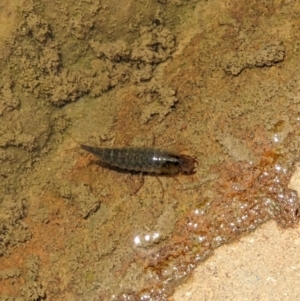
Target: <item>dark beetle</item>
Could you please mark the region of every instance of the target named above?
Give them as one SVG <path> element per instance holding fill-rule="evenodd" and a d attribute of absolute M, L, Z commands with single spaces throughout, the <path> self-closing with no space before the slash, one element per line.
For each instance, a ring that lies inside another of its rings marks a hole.
<path fill-rule="evenodd" d="M 82 144 L 79 146 L 84 150 L 96 156 L 104 164 L 124 170 L 132 171 L 165 175 L 175 175 L 179 173 L 190 175 L 194 174 L 196 171 L 195 163 L 198 165 L 198 161 L 190 156 L 153 148 L 130 147 L 118 148 L 103 148 L 93 147 Z"/>

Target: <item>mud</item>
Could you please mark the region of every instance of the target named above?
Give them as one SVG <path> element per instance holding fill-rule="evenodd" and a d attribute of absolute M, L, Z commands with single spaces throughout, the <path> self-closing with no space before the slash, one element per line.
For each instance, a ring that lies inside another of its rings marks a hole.
<path fill-rule="evenodd" d="M 297 226 L 299 219 L 299 201 L 297 193 L 288 186 L 299 156 L 299 87 L 300 79 L 296 67 L 299 60 L 299 21 L 297 15 L 300 8 L 296 1 L 266 3 L 231 1 L 134 1 L 70 1 L 63 2 L 35 1 L 18 2 L 19 8 L 7 1 L 1 19 L 8 27 L 1 41 L 0 126 L 0 300 L 167 300 L 176 286 L 189 276 L 195 267 L 223 244 L 233 242 L 272 218 L 283 228 Z M 161 178 L 163 189 L 155 177 L 129 174 L 101 167 L 93 156 L 86 154 L 71 137 L 82 143 L 98 146 L 151 146 L 154 135 L 157 147 L 166 147 L 195 156 L 200 164 L 194 177 Z M 8 18 L 15 23 L 5 23 Z"/>

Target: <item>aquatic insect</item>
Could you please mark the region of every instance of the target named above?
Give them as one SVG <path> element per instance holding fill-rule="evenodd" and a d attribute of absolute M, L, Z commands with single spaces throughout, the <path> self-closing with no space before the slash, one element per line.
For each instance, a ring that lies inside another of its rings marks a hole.
<path fill-rule="evenodd" d="M 160 175 L 168 175 L 173 176 L 180 173 L 188 175 L 193 175 L 196 171 L 195 163 L 198 165 L 197 160 L 190 156 L 153 148 L 130 147 L 118 148 L 103 148 L 88 146 L 80 143 L 80 147 L 84 150 L 96 156 L 100 161 L 100 162 L 112 167 L 118 168 L 122 170 L 132 171 Z"/>

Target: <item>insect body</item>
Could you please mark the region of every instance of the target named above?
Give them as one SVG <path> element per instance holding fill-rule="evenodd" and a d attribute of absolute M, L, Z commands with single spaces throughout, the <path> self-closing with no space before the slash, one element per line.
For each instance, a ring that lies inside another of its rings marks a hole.
<path fill-rule="evenodd" d="M 132 147 L 118 148 L 103 148 L 93 147 L 82 144 L 79 146 L 84 150 L 96 156 L 102 163 L 107 164 L 113 167 L 119 168 L 124 170 L 167 175 L 175 175 L 179 173 L 190 175 L 196 173 L 195 166 L 198 162 L 192 157 L 163 150 L 152 148 L 136 148 Z"/>

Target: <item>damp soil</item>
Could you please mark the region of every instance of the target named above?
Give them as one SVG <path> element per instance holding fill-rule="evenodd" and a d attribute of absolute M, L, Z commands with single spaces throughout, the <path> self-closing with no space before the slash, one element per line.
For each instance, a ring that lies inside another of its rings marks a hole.
<path fill-rule="evenodd" d="M 296 226 L 299 219 L 299 200 L 296 192 L 288 186 L 299 156 L 300 114 L 300 76 L 297 68 L 300 56 L 299 5 L 298 1 L 226 1 L 187 1 L 181 0 L 159 1 L 77 1 L 67 0 L 62 2 L 36 1 L 4 1 L 1 10 L 1 23 L 7 25 L 1 29 L 0 138 L 0 300 L 168 300 L 177 285 L 189 276 L 195 267 L 211 255 L 216 248 L 236 240 L 273 218 L 283 228 Z M 81 150 L 77 142 L 95 146 L 153 146 L 153 139 L 157 148 L 168 148 L 195 157 L 200 164 L 194 176 L 160 177 L 160 182 L 154 177 L 120 172 L 99 166 L 97 159 Z"/>

